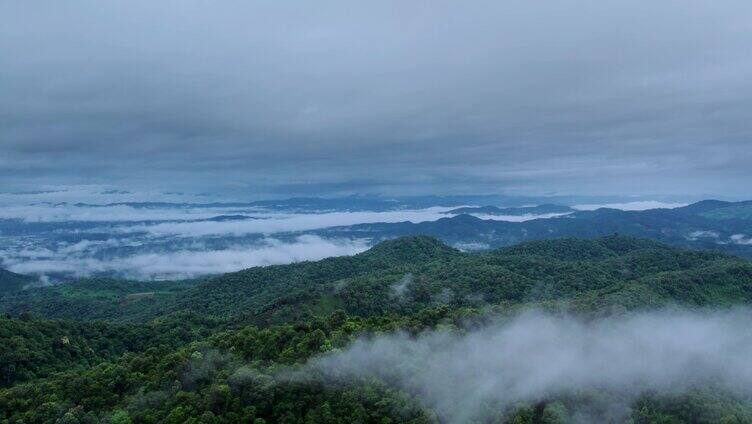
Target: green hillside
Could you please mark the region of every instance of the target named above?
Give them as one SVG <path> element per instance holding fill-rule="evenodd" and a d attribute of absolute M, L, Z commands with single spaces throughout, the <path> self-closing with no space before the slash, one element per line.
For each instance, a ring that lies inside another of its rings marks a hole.
<path fill-rule="evenodd" d="M 136 320 L 154 317 L 165 311 L 166 302 L 175 297 L 177 293 L 193 285 L 197 284 L 199 280 L 142 282 L 104 278 L 88 278 L 62 284 L 7 293 L 0 297 L 0 311 L 15 315 L 29 313 L 57 319 L 90 320 L 102 319 L 121 320 Z"/>
<path fill-rule="evenodd" d="M 419 236 L 388 240 L 359 255 L 286 265 L 253 268 L 200 281 L 151 283 L 97 279 L 6 294 L 0 299 L 0 308 L 9 315 L 0 319 L 0 423 L 62 422 L 163 423 L 401 422 L 424 423 L 440 422 L 438 415 L 418 399 L 378 378 L 328 381 L 301 368 L 307 360 L 323 352 L 346 348 L 362 335 L 398 331 L 416 334 L 428 329 L 457 332 L 530 307 L 591 317 L 671 306 L 714 308 L 751 304 L 752 300 L 752 264 L 746 260 L 718 253 L 680 250 L 647 240 L 614 235 L 590 240 L 574 239 L 542 240 L 482 253 L 463 253 L 429 237 Z M 705 386 L 686 393 L 648 393 L 622 402 L 631 407 L 628 417 L 631 423 L 752 422 L 752 402 Z M 568 422 L 577 406 L 614 394 L 584 392 L 493 412 L 494 422 L 535 423 Z"/>
<path fill-rule="evenodd" d="M 700 214 L 703 216 L 708 218 L 725 220 L 729 219 L 748 220 L 752 220 L 752 202 L 738 202 L 740 203 L 730 205 L 715 209 L 710 210 Z"/>
<path fill-rule="evenodd" d="M 651 241 L 618 236 L 593 240 L 565 239 L 533 242 L 486 253 L 464 253 L 448 248 L 435 239 L 424 237 L 410 237 L 385 242 L 360 255 L 292 265 L 258 268 L 222 275 L 179 293 L 169 307 L 174 311 L 188 310 L 209 315 L 240 318 L 257 323 L 276 323 L 300 320 L 341 309 L 351 315 L 370 316 L 391 313 L 410 314 L 427 307 L 446 305 L 452 307 L 474 307 L 503 304 L 510 305 L 541 303 L 566 305 L 575 304 L 588 310 L 602 306 L 585 302 L 595 291 L 606 290 L 617 293 L 638 287 L 651 295 L 636 307 L 671 303 L 673 299 L 663 286 L 669 284 L 675 273 L 683 279 L 711 278 L 715 285 L 688 286 L 687 290 L 699 291 L 696 295 L 682 300 L 695 306 L 752 301 L 752 292 L 737 287 L 752 287 L 752 265 L 747 261 L 716 253 L 676 250 Z"/>
<path fill-rule="evenodd" d="M 744 288 L 751 282 L 752 265 L 747 261 L 718 253 L 678 250 L 649 240 L 612 236 L 592 240 L 572 239 L 542 240 L 484 253 L 462 253 L 430 237 L 416 236 L 386 241 L 359 255 L 324 259 L 320 261 L 252 268 L 222 275 L 202 281 L 168 282 L 141 282 L 100 279 L 87 279 L 57 286 L 24 291 L 0 297 L 0 310 L 15 315 L 26 312 L 50 318 L 86 320 L 97 319 L 146 321 L 161 314 L 185 311 L 242 322 L 269 324 L 305 320 L 316 315 L 325 315 L 340 309 L 351 315 L 370 316 L 392 313 L 410 314 L 429 306 L 469 307 L 536 304 L 577 306 L 583 312 L 608 306 L 585 301 L 601 291 L 609 291 L 609 299 L 638 290 L 647 296 L 631 307 L 667 304 L 690 292 L 695 294 L 681 299 L 685 303 L 697 306 L 751 301 L 752 297 Z M 687 285 L 685 293 L 671 293 L 666 286 L 681 281 L 707 278 L 713 285 Z"/>
<path fill-rule="evenodd" d="M 5 293 L 16 292 L 21 290 L 37 281 L 35 278 L 15 273 L 0 268 L 0 296 Z"/>

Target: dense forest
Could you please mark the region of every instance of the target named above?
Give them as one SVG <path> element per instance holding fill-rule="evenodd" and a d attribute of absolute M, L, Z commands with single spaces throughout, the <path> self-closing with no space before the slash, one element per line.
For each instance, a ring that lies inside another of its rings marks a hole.
<path fill-rule="evenodd" d="M 15 273 L 0 268 L 0 295 L 7 292 L 18 292 L 31 285 L 37 280 L 35 278 Z"/>
<path fill-rule="evenodd" d="M 681 250 L 649 240 L 613 235 L 589 240 L 571 238 L 536 241 L 479 253 L 460 252 L 431 237 L 417 236 L 387 240 L 358 255 L 284 265 L 252 268 L 201 280 L 156 282 L 86 279 L 48 287 L 28 287 L 11 274 L 1 274 L 4 288 L 0 300 L 0 422 L 15 423 L 57 422 L 64 423 L 202 423 L 247 422 L 261 423 L 326 422 L 430 423 L 445 420 L 416 394 L 377 378 L 350 378 L 327 375 L 305 366 L 311 358 L 346 348 L 363 336 L 401 331 L 413 336 L 432 330 L 458 334 L 530 308 L 591 319 L 660 308 L 724 308 L 752 303 L 752 262 L 717 252 Z M 752 422 L 752 401 L 719 389 L 696 387 L 682 392 L 644 392 L 630 400 L 623 421 L 635 423 L 733 423 Z M 565 396 L 499 408 L 486 404 L 482 422 L 553 423 L 575 421 L 575 412 L 585 405 L 597 410 L 608 396 L 619 396 L 599 391 L 581 391 Z"/>

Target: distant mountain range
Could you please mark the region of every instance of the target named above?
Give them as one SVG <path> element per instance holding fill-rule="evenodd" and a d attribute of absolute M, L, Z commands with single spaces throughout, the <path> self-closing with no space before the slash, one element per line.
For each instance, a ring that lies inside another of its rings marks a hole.
<path fill-rule="evenodd" d="M 239 202 L 176 203 L 172 202 L 119 202 L 103 204 L 75 203 L 70 205 L 80 207 L 95 207 L 126 206 L 142 209 L 158 208 L 169 209 L 206 208 L 257 208 L 287 212 L 338 211 L 387 211 L 403 209 L 417 209 L 433 207 L 458 207 L 462 205 L 503 205 L 506 209 L 526 208 L 530 205 L 553 206 L 564 205 L 626 203 L 649 199 L 624 196 L 568 196 L 562 195 L 534 196 L 493 195 L 399 196 L 391 197 L 354 195 L 350 196 L 326 198 L 314 197 L 299 197 L 283 199 Z M 686 198 L 678 196 L 662 196 L 648 200 L 658 200 L 670 202 L 685 202 Z M 68 203 L 60 203 L 56 205 L 64 205 Z"/>
<path fill-rule="evenodd" d="M 527 241 L 568 237 L 593 238 L 616 233 L 630 236 L 654 239 L 678 247 L 720 251 L 752 258 L 752 201 L 732 202 L 706 200 L 683 207 L 672 209 L 655 209 L 640 211 L 628 211 L 604 208 L 591 211 L 576 211 L 560 217 L 514 222 L 479 218 L 465 213 L 428 222 L 371 223 L 329 228 L 312 232 L 320 235 L 330 237 L 370 238 L 375 241 L 409 235 L 432 235 L 453 246 L 472 248 L 493 248 L 507 246 Z M 506 211 L 510 209 L 482 209 Z M 519 212 L 528 208 L 515 208 Z M 550 205 L 543 210 L 553 210 Z"/>

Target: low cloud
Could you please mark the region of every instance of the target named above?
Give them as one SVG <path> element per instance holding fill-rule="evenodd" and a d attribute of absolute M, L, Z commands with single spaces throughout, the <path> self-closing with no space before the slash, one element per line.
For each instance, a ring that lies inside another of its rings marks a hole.
<path fill-rule="evenodd" d="M 138 208 L 127 205 L 112 205 L 100 206 L 61 204 L 33 204 L 35 205 L 11 206 L 0 206 L 0 219 L 20 219 L 26 222 L 109 222 L 187 220 L 196 220 L 212 218 L 221 215 L 253 211 L 248 208 L 241 210 L 237 208 L 214 208 L 196 207 L 174 208 Z"/>
<path fill-rule="evenodd" d="M 709 230 L 698 230 L 690 233 L 685 237 L 687 240 L 694 241 L 701 239 L 715 239 L 715 240 L 719 239 L 720 235 L 718 232 Z"/>
<path fill-rule="evenodd" d="M 470 214 L 480 219 L 487 220 L 492 220 L 512 222 L 523 222 L 535 219 L 545 219 L 558 217 L 567 215 L 570 213 L 551 213 L 547 214 L 543 214 L 537 215 L 532 214 L 518 215 L 502 215 L 480 214 Z"/>
<path fill-rule="evenodd" d="M 258 214 L 253 217 L 262 219 L 225 221 L 221 222 L 211 221 L 189 222 L 170 222 L 114 227 L 113 231 L 120 233 L 144 232 L 154 236 L 198 237 L 202 236 L 225 235 L 240 236 L 250 234 L 270 234 L 284 232 L 305 231 L 337 226 L 344 226 L 365 223 L 375 223 L 382 222 L 389 223 L 409 221 L 414 223 L 428 221 L 433 221 L 446 216 L 442 213 L 451 207 L 432 207 L 426 209 L 377 212 L 334 212 L 303 214 L 271 213 Z"/>
<path fill-rule="evenodd" d="M 404 299 L 406 293 L 409 285 L 412 284 L 414 278 L 412 273 L 407 273 L 397 282 L 390 286 L 391 292 L 393 296 L 401 300 Z"/>
<path fill-rule="evenodd" d="M 731 242 L 735 244 L 744 245 L 752 245 L 752 237 L 748 236 L 744 234 L 735 234 L 730 237 Z"/>
<path fill-rule="evenodd" d="M 462 251 L 473 251 L 486 250 L 491 248 L 488 243 L 478 242 L 461 242 L 453 244 L 453 247 Z"/>
<path fill-rule="evenodd" d="M 328 239 L 310 235 L 304 235 L 291 242 L 286 242 L 272 238 L 266 238 L 260 243 L 250 246 L 240 246 L 218 250 L 179 250 L 162 253 L 147 253 L 104 259 L 72 255 L 70 251 L 61 251 L 41 250 L 12 258 L 3 258 L 4 266 L 15 272 L 29 274 L 68 274 L 78 277 L 96 274 L 113 273 L 131 278 L 144 279 L 187 278 L 202 275 L 235 271 L 249 267 L 288 263 L 309 260 L 318 260 L 326 257 L 356 254 L 369 248 L 366 240 Z"/>
<path fill-rule="evenodd" d="M 637 211 L 662 208 L 672 209 L 674 208 L 686 206 L 688 203 L 678 203 L 647 200 L 649 201 L 640 201 L 621 203 L 593 204 L 581 204 L 572 206 L 572 208 L 579 210 L 595 210 L 601 208 L 621 209 L 627 211 Z"/>
<path fill-rule="evenodd" d="M 740 394 L 752 394 L 752 368 L 748 365 L 752 352 L 752 331 L 747 324 L 752 318 L 752 311 L 746 309 L 721 312 L 662 311 L 586 322 L 572 317 L 561 317 L 531 312 L 470 332 L 430 331 L 414 337 L 402 332 L 359 339 L 347 349 L 314 359 L 306 366 L 336 378 L 379 377 L 419 397 L 426 405 L 435 409 L 444 422 L 464 423 L 481 418 L 481 411 L 490 404 L 496 411 L 511 407 L 520 402 L 537 402 L 550 400 L 562 395 L 578 395 L 583 391 L 608 392 L 624 403 L 609 409 L 629 413 L 629 403 L 641 393 L 653 390 L 666 393 L 679 393 L 693 387 L 712 384 Z M 589 417 L 596 423 L 603 418 Z"/>

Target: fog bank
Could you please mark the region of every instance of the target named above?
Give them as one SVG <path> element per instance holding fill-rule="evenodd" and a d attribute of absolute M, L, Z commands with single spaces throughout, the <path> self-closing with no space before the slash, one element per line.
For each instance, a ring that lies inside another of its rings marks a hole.
<path fill-rule="evenodd" d="M 462 333 L 441 330 L 429 331 L 414 338 L 401 332 L 359 339 L 347 349 L 314 359 L 307 365 L 332 377 L 344 378 L 377 376 L 419 397 L 426 405 L 435 409 L 445 422 L 464 423 L 477 418 L 484 405 L 493 404 L 496 410 L 507 408 L 519 402 L 536 402 L 590 390 L 615 392 L 624 403 L 612 406 L 615 411 L 628 411 L 628 403 L 645 390 L 678 393 L 697 385 L 715 384 L 742 395 L 752 394 L 752 329 L 749 325 L 752 310 L 738 309 L 732 311 L 714 312 L 665 311 L 636 314 L 587 322 L 573 317 L 561 317 L 530 311 L 507 321 L 499 321 L 487 327 Z"/>
<path fill-rule="evenodd" d="M 327 239 L 310 235 L 303 235 L 289 242 L 273 238 L 265 238 L 261 242 L 247 246 L 238 245 L 218 250 L 202 248 L 195 250 L 179 250 L 160 252 L 139 253 L 131 255 L 103 258 L 92 257 L 84 251 L 74 252 L 72 248 L 77 245 L 59 251 L 43 250 L 32 251 L 25 257 L 12 256 L 0 248 L 0 264 L 17 273 L 43 275 L 51 273 L 66 273 L 76 277 L 85 277 L 101 273 L 113 273 L 130 278 L 141 279 L 164 279 L 189 278 L 209 274 L 231 272 L 250 267 L 283 264 L 308 260 L 318 260 L 328 257 L 350 255 L 360 253 L 368 248 L 367 240 Z"/>

